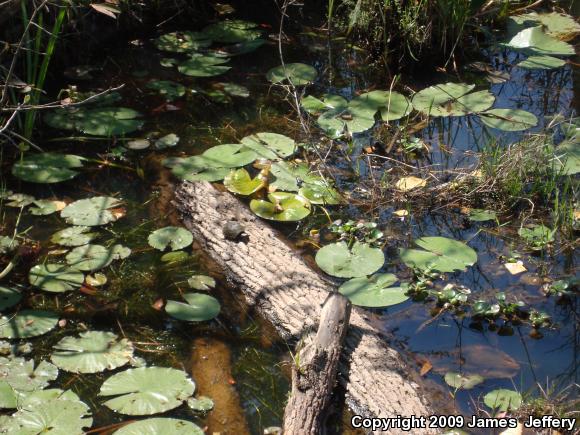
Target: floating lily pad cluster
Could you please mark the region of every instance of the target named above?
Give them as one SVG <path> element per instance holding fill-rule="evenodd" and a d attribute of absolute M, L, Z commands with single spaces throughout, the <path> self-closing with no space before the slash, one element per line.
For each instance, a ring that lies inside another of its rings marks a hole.
<path fill-rule="evenodd" d="M 536 70 L 547 70 L 559 68 L 567 64 L 562 58 L 575 55 L 575 47 L 565 41 L 573 38 L 580 33 L 580 25 L 569 15 L 554 12 L 546 13 L 533 12 L 520 15 L 511 16 L 509 20 L 508 31 L 511 36 L 510 41 L 502 45 L 529 56 L 516 65 L 522 68 Z"/>
<path fill-rule="evenodd" d="M 142 115 L 136 110 L 124 107 L 94 107 L 89 105 L 77 107 L 57 109 L 47 114 L 44 119 L 47 124 L 55 129 L 76 131 L 82 133 L 95 136 L 103 136 L 107 137 L 116 136 L 122 136 L 135 131 L 141 128 L 143 124 L 143 120 L 137 119 Z"/>

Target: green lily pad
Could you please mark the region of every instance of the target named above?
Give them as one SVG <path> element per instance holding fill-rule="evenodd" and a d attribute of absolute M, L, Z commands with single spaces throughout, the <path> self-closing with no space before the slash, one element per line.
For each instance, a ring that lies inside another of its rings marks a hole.
<path fill-rule="evenodd" d="M 231 192 L 242 195 L 248 196 L 256 192 L 265 186 L 264 180 L 259 176 L 252 179 L 247 170 L 240 168 L 242 169 L 232 170 L 224 179 L 224 186 Z"/>
<path fill-rule="evenodd" d="M 528 69 L 532 69 L 547 70 L 554 69 L 562 67 L 566 65 L 566 61 L 555 57 L 543 55 L 537 56 L 530 56 L 525 60 L 517 64 L 518 67 Z"/>
<path fill-rule="evenodd" d="M 299 86 L 306 85 L 313 82 L 317 76 L 317 70 L 312 66 L 301 63 L 287 63 L 271 69 L 267 73 L 267 78 L 271 83 L 278 84 L 286 81 L 295 86 Z"/>
<path fill-rule="evenodd" d="M 471 209 L 469 213 L 469 220 L 477 222 L 489 221 L 490 220 L 495 220 L 497 219 L 497 215 L 495 211 L 490 210 L 478 209 Z"/>
<path fill-rule="evenodd" d="M 15 163 L 12 168 L 12 174 L 16 177 L 25 181 L 36 183 L 55 183 L 69 180 L 80 174 L 73 169 L 83 167 L 84 158 L 76 155 L 51 153 L 43 153 L 41 154 L 30 154 Z"/>
<path fill-rule="evenodd" d="M 41 361 L 35 369 L 34 359 L 26 360 L 23 358 L 6 358 L 0 357 L 0 380 L 9 384 L 13 390 L 21 392 L 29 392 L 46 388 L 50 381 L 54 381 L 58 376 L 58 368 L 52 364 L 46 361 Z"/>
<path fill-rule="evenodd" d="M 522 131 L 536 126 L 538 122 L 537 118 L 533 113 L 518 109 L 492 109 L 480 114 L 482 122 L 489 127 L 505 131 Z"/>
<path fill-rule="evenodd" d="M 310 170 L 307 164 L 301 163 L 282 161 L 271 164 L 270 172 L 274 178 L 270 185 L 272 187 L 284 191 L 298 192 L 300 188 L 299 184 L 302 181 L 307 182 L 316 180 L 310 174 Z"/>
<path fill-rule="evenodd" d="M 489 408 L 505 412 L 509 410 L 517 410 L 521 406 L 522 402 L 522 398 L 521 394 L 515 391 L 506 389 L 497 389 L 487 393 L 484 397 L 484 402 Z"/>
<path fill-rule="evenodd" d="M 66 259 L 67 263 L 73 268 L 83 271 L 95 271 L 107 267 L 115 260 L 127 258 L 132 251 L 128 248 L 118 244 L 108 248 L 101 245 L 96 245 L 89 244 L 77 247 L 67 254 Z"/>
<path fill-rule="evenodd" d="M 520 31 L 528 27 L 536 27 L 541 24 L 545 33 L 558 39 L 570 39 L 580 33 L 580 26 L 571 15 L 556 12 L 542 13 L 532 12 L 526 14 L 511 16 L 509 18 L 508 30 L 511 35 L 515 35 Z"/>
<path fill-rule="evenodd" d="M 268 201 L 255 199 L 250 202 L 250 209 L 257 215 L 262 218 L 270 220 L 286 222 L 293 221 L 298 221 L 304 218 L 310 214 L 311 210 L 310 202 L 305 198 L 296 194 L 285 192 L 275 192 L 268 195 Z"/>
<path fill-rule="evenodd" d="M 218 300 L 211 296 L 199 293 L 187 293 L 182 296 L 188 302 L 186 303 L 168 300 L 165 309 L 170 316 L 182 321 L 201 322 L 213 319 L 218 316 L 221 308 Z"/>
<path fill-rule="evenodd" d="M 151 418 L 131 423 L 114 432 L 114 435 L 156 435 L 160 434 L 167 435 L 204 435 L 205 433 L 201 428 L 190 421 L 172 418 L 161 418 Z"/>
<path fill-rule="evenodd" d="M 0 236 L 0 254 L 6 254 L 15 250 L 19 246 L 19 242 L 15 238 L 7 236 Z"/>
<path fill-rule="evenodd" d="M 199 290 L 209 290 L 215 287 L 216 283 L 213 277 L 202 275 L 195 275 L 187 280 L 189 286 L 194 289 Z"/>
<path fill-rule="evenodd" d="M 20 193 L 13 193 L 6 198 L 10 200 L 4 204 L 10 207 L 20 208 L 25 207 L 31 204 L 36 200 L 33 196 Z"/>
<path fill-rule="evenodd" d="M 223 74 L 232 68 L 229 66 L 224 65 L 230 59 L 216 56 L 198 54 L 185 61 L 180 63 L 177 68 L 179 72 L 188 76 L 197 77 L 210 77 Z"/>
<path fill-rule="evenodd" d="M 187 53 L 194 52 L 202 48 L 205 48 L 210 46 L 212 42 L 207 36 L 206 34 L 200 32 L 182 31 L 174 32 L 162 35 L 155 39 L 154 43 L 157 49 L 164 51 L 178 53 Z"/>
<path fill-rule="evenodd" d="M 384 265 L 384 255 L 381 249 L 371 247 L 370 245 L 356 241 L 350 250 L 345 242 L 340 242 L 327 245 L 320 249 L 317 253 L 315 259 L 318 266 L 325 272 L 330 275 L 342 278 L 350 278 L 367 276 L 379 270 Z"/>
<path fill-rule="evenodd" d="M 242 139 L 241 142 L 245 147 L 254 151 L 257 155 L 259 157 L 272 160 L 288 157 L 295 153 L 297 145 L 293 139 L 281 134 L 267 132 L 263 132 L 247 136 Z"/>
<path fill-rule="evenodd" d="M 22 294 L 18 290 L 4 286 L 0 286 L 0 311 L 2 311 L 17 304 L 22 298 Z"/>
<path fill-rule="evenodd" d="M 117 335 L 111 332 L 93 331 L 88 331 L 80 334 L 80 338 L 72 337 L 66 337 L 59 341 L 54 347 L 54 351 L 51 357 L 51 361 L 61 369 L 75 373 L 98 373 L 107 370 L 112 370 L 129 363 L 133 355 L 133 344 L 125 338 L 119 339 Z"/>
<path fill-rule="evenodd" d="M 206 165 L 208 164 L 213 167 L 228 168 L 232 168 L 241 167 L 251 163 L 257 158 L 257 154 L 252 150 L 241 144 L 222 144 L 210 148 L 204 152 L 201 156 L 206 161 Z"/>
<path fill-rule="evenodd" d="M 409 267 L 424 270 L 433 269 L 440 272 L 450 272 L 463 270 L 467 267 L 473 265 L 477 260 L 477 255 L 475 251 L 464 243 L 451 239 L 443 237 L 423 237 L 414 242 L 426 251 L 414 249 L 400 249 L 400 259 Z"/>
<path fill-rule="evenodd" d="M 392 306 L 403 302 L 409 299 L 405 294 L 406 289 L 399 287 L 390 287 L 398 280 L 396 276 L 392 274 L 376 274 L 369 277 L 364 277 L 354 278 L 342 284 L 339 289 L 339 292 L 348 298 L 355 305 L 365 307 L 378 308 Z"/>
<path fill-rule="evenodd" d="M 350 103 L 345 107 L 341 107 L 324 112 L 318 117 L 317 122 L 320 128 L 324 130 L 325 134 L 332 138 L 337 138 L 343 135 L 347 129 L 349 133 L 360 133 L 371 129 L 375 123 L 375 115 L 376 111 L 365 106 L 359 106 L 356 110 L 351 107 Z"/>
<path fill-rule="evenodd" d="M 147 139 L 136 139 L 127 142 L 123 145 L 128 149 L 133 150 L 141 150 L 149 148 L 151 144 L 151 142 Z"/>
<path fill-rule="evenodd" d="M 193 398 L 188 399 L 187 403 L 190 408 L 195 411 L 202 412 L 206 412 L 211 411 L 214 407 L 214 403 L 212 399 L 205 396 L 201 396 L 197 398 Z"/>
<path fill-rule="evenodd" d="M 330 186 L 324 181 L 321 181 L 316 183 L 309 183 L 304 185 L 299 190 L 299 195 L 300 195 L 306 198 L 313 204 L 322 204 L 335 205 L 341 203 L 341 197 L 337 190 Z"/>
<path fill-rule="evenodd" d="M 567 56 L 571 56 L 575 54 L 574 46 L 559 40 L 545 33 L 541 26 L 537 26 L 524 29 L 518 33 L 505 45 L 510 48 L 520 51 L 529 55 Z"/>
<path fill-rule="evenodd" d="M 562 166 L 561 172 L 565 175 L 573 175 L 580 172 L 580 141 L 572 139 L 569 139 L 559 144 L 555 150 L 555 154 L 557 159 L 557 163 Z"/>
<path fill-rule="evenodd" d="M 87 108 L 82 107 L 73 109 L 58 109 L 46 115 L 44 119 L 49 126 L 58 129 L 71 130 L 75 130 L 86 134 L 105 137 L 124 135 L 139 129 L 143 125 L 143 121 L 135 119 L 142 115 L 138 112 L 130 108 L 120 107 Z"/>
<path fill-rule="evenodd" d="M 28 435 L 40 435 L 49 433 L 53 435 L 81 435 L 85 433 L 84 428 L 89 428 L 93 421 L 90 415 L 90 409 L 85 403 L 81 402 L 73 392 L 62 392 L 62 390 L 45 390 L 35 392 L 25 396 L 23 401 L 19 405 L 19 410 L 10 416 L 0 421 L 0 433 L 4 433 Z"/>
<path fill-rule="evenodd" d="M 389 98 L 387 100 L 387 104 L 380 108 L 381 117 L 383 121 L 388 122 L 397 120 L 402 118 L 408 115 L 413 109 L 413 107 L 409 100 L 403 95 L 399 93 L 395 92 L 390 92 Z"/>
<path fill-rule="evenodd" d="M 224 103 L 231 101 L 230 97 L 235 97 L 246 98 L 250 96 L 249 89 L 241 85 L 229 82 L 221 82 L 213 85 L 213 89 L 207 92 L 210 97 L 216 101 Z"/>
<path fill-rule="evenodd" d="M 59 231 L 52 235 L 51 242 L 64 246 L 69 247 L 86 245 L 99 235 L 98 233 L 90 232 L 90 227 L 86 226 L 72 226 Z"/>
<path fill-rule="evenodd" d="M 154 248 L 163 251 L 168 247 L 173 251 L 182 249 L 190 245 L 193 241 L 193 236 L 190 231 L 184 228 L 172 226 L 168 226 L 154 231 L 149 235 L 148 240 L 149 245 Z"/>
<path fill-rule="evenodd" d="M 248 21 L 240 20 L 225 20 L 205 27 L 202 32 L 208 39 L 218 42 L 230 44 L 256 40 L 262 35 L 262 31 L 258 28 L 257 24 Z"/>
<path fill-rule="evenodd" d="M 31 207 L 29 210 L 31 214 L 39 216 L 44 216 L 52 214 L 63 209 L 66 205 L 63 201 L 45 200 L 35 200 L 34 203 L 35 207 Z"/>
<path fill-rule="evenodd" d="M 109 210 L 119 206 L 122 202 L 112 197 L 93 197 L 76 201 L 70 204 L 61 211 L 61 217 L 65 219 L 67 223 L 78 226 L 97 226 L 106 224 L 117 220 L 118 216 Z"/>
<path fill-rule="evenodd" d="M 444 377 L 446 383 L 453 388 L 457 390 L 461 389 L 466 390 L 471 389 L 480 384 L 484 382 L 485 379 L 479 375 L 463 375 L 459 373 L 453 372 L 447 372 Z"/>
<path fill-rule="evenodd" d="M 223 180 L 226 175 L 230 172 L 230 168 L 216 167 L 215 165 L 220 163 L 213 159 L 208 159 L 202 156 L 192 156 L 187 158 L 169 158 L 164 160 L 163 164 L 171 169 L 173 174 L 178 178 L 189 181 L 207 181 L 211 182 L 216 181 Z"/>
<path fill-rule="evenodd" d="M 109 377 L 100 388 L 99 397 L 119 396 L 105 402 L 104 405 L 117 412 L 128 415 L 149 415 L 164 412 L 176 408 L 194 394 L 195 384 L 184 371 L 170 368 L 154 367 L 144 367 L 127 370 Z"/>
<path fill-rule="evenodd" d="M 173 251 L 175 252 L 170 252 L 163 254 L 160 258 L 162 262 L 167 263 L 176 263 L 183 262 L 189 259 L 191 257 L 190 256 L 187 252 L 183 251 Z"/>
<path fill-rule="evenodd" d="M 268 42 L 263 39 L 255 39 L 253 40 L 243 41 L 238 43 L 232 44 L 221 48 L 221 52 L 222 52 L 231 57 L 245 54 L 250 53 L 256 50 Z"/>
<path fill-rule="evenodd" d="M 37 310 L 23 310 L 14 315 L 4 316 L 0 317 L 0 338 L 14 339 L 27 338 L 43 335 L 55 327 L 59 319 L 58 315 L 52 312 Z"/>
<path fill-rule="evenodd" d="M 85 280 L 86 284 L 87 284 L 94 287 L 99 287 L 104 285 L 108 282 L 107 276 L 102 273 L 97 272 L 92 275 L 87 275 Z"/>
<path fill-rule="evenodd" d="M 168 101 L 173 101 L 185 95 L 186 89 L 182 84 L 170 81 L 162 80 L 156 80 L 148 83 L 146 86 L 149 89 L 157 91 L 158 94 L 162 96 Z"/>
<path fill-rule="evenodd" d="M 84 281 L 84 275 L 79 269 L 59 264 L 40 264 L 32 267 L 29 273 L 29 280 L 30 284 L 41 289 L 49 292 L 58 293 L 75 290 L 81 286 Z"/>
<path fill-rule="evenodd" d="M 160 138 L 155 141 L 155 148 L 160 150 L 176 146 L 179 142 L 180 138 L 174 133 L 170 133 Z"/>
<path fill-rule="evenodd" d="M 302 98 L 301 103 L 304 110 L 311 114 L 316 114 L 325 111 L 334 109 L 345 108 L 348 104 L 347 100 L 341 96 L 330 94 L 324 94 L 321 99 L 316 98 L 310 95 Z"/>
<path fill-rule="evenodd" d="M 437 117 L 458 116 L 465 116 L 471 114 L 482 112 L 491 108 L 495 101 L 495 96 L 486 90 L 472 93 L 470 93 L 475 86 L 462 83 L 447 83 L 429 87 L 420 91 L 413 96 L 413 107 L 418 110 L 428 115 Z"/>

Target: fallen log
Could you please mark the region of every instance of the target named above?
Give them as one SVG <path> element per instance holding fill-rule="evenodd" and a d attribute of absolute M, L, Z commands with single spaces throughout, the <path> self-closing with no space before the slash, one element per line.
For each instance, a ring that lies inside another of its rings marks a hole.
<path fill-rule="evenodd" d="M 205 182 L 192 183 L 184 182 L 176 189 L 176 206 L 181 213 L 184 224 L 194 235 L 202 247 L 222 269 L 228 282 L 243 294 L 250 308 L 254 309 L 274 326 L 283 339 L 294 342 L 315 329 L 319 308 L 336 286 L 309 267 L 299 255 L 283 241 L 279 234 L 266 223 L 252 213 L 248 208 L 228 192 L 222 192 Z M 355 414 L 370 417 L 425 416 L 432 414 L 432 408 L 414 370 L 407 365 L 397 351 L 388 346 L 384 336 L 366 320 L 362 311 L 353 310 L 337 377 L 346 390 L 346 403 Z M 221 228 L 228 220 L 237 220 L 244 225 L 247 236 L 237 240 L 225 239 Z M 435 433 L 427 430 L 415 429 L 414 434 Z M 388 434 L 401 434 L 409 432 L 390 430 Z"/>
<path fill-rule="evenodd" d="M 337 293 L 332 293 L 322 307 L 317 333 L 313 340 L 302 346 L 292 367 L 292 388 L 291 395 L 285 410 L 284 416 L 283 433 L 288 434 L 320 434 L 323 430 L 326 409 L 330 401 L 336 378 L 336 374 L 343 343 L 348 327 L 351 309 L 351 305 L 347 298 Z"/>

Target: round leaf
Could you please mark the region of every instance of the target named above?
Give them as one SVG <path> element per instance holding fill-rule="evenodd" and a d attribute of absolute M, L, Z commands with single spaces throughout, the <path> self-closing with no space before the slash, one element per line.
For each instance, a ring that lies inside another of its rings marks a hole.
<path fill-rule="evenodd" d="M 58 375 L 58 369 L 52 364 L 46 361 L 41 361 L 35 369 L 33 359 L 27 360 L 23 358 L 13 358 L 9 359 L 0 357 L 0 380 L 6 382 L 15 390 L 22 392 L 29 392 L 42 389 L 48 386 L 50 381 L 54 381 Z"/>
<path fill-rule="evenodd" d="M 525 60 L 517 64 L 518 67 L 526 69 L 539 70 L 544 70 L 557 69 L 567 64 L 564 60 L 550 56 L 541 55 L 539 56 L 530 56 Z"/>
<path fill-rule="evenodd" d="M 185 303 L 169 300 L 165 307 L 166 312 L 171 316 L 179 320 L 200 322 L 210 320 L 216 317 L 219 313 L 221 308 L 218 300 L 211 296 L 205 294 L 195 293 L 187 293 L 182 296 L 188 302 Z"/>
<path fill-rule="evenodd" d="M 248 21 L 240 20 L 225 20 L 205 27 L 202 32 L 205 37 L 214 41 L 231 44 L 256 40 L 261 36 L 262 32 L 258 29 L 257 24 Z"/>
<path fill-rule="evenodd" d="M 518 109 L 492 109 L 480 114 L 483 123 L 490 127 L 505 131 L 519 131 L 531 128 L 537 125 L 538 121 L 537 117 L 533 113 Z"/>
<path fill-rule="evenodd" d="M 30 284 L 43 290 L 55 293 L 60 293 L 73 290 L 79 288 L 84 281 L 84 275 L 79 269 L 59 264 L 40 264 L 33 267 L 29 273 L 29 280 Z"/>
<path fill-rule="evenodd" d="M 319 267 L 325 272 L 330 275 L 343 278 L 361 277 L 372 274 L 381 268 L 384 263 L 384 255 L 381 249 L 375 248 L 363 243 L 355 242 L 350 251 L 345 241 L 332 244 L 326 245 L 317 252 L 315 259 Z"/>
<path fill-rule="evenodd" d="M 55 350 L 51 356 L 51 360 L 55 365 L 64 370 L 75 373 L 96 373 L 117 368 L 127 364 L 131 359 L 133 355 L 133 345 L 125 338 L 119 340 L 116 334 L 110 332 L 92 331 L 88 331 L 80 334 L 80 338 L 72 337 L 65 337 L 54 346 Z"/>
<path fill-rule="evenodd" d="M 169 52 L 182 53 L 194 52 L 201 48 L 205 48 L 211 45 L 211 40 L 204 33 L 187 31 L 181 31 L 179 32 L 174 32 L 162 35 L 154 41 L 155 46 L 160 50 Z"/>
<path fill-rule="evenodd" d="M 459 373 L 453 372 L 447 372 L 444 377 L 446 383 L 453 388 L 457 389 L 462 389 L 467 390 L 471 389 L 485 381 L 481 375 L 463 375 Z"/>
<path fill-rule="evenodd" d="M 121 245 L 115 245 L 109 248 L 99 245 L 90 245 L 79 246 L 75 248 L 66 256 L 66 260 L 69 265 L 74 268 L 83 271 L 93 271 L 101 269 L 111 264 L 113 260 L 129 257 L 131 250 Z"/>
<path fill-rule="evenodd" d="M 187 403 L 190 408 L 195 411 L 202 412 L 207 412 L 213 409 L 214 403 L 212 399 L 204 396 L 200 396 L 199 398 L 192 398 L 188 399 Z"/>
<path fill-rule="evenodd" d="M 158 94 L 162 96 L 168 101 L 173 101 L 185 95 L 186 89 L 182 84 L 170 81 L 162 80 L 156 80 L 148 83 L 146 87 L 149 89 L 157 91 Z"/>
<path fill-rule="evenodd" d="M 178 71 L 183 74 L 194 77 L 210 77 L 223 74 L 232 68 L 223 64 L 228 62 L 228 59 L 220 57 L 207 55 L 197 55 L 183 62 L 178 65 Z"/>
<path fill-rule="evenodd" d="M 58 321 L 58 316 L 52 312 L 37 310 L 23 310 L 14 315 L 0 317 L 0 338 L 16 339 L 17 338 L 28 338 L 43 335 L 55 327 Z"/>
<path fill-rule="evenodd" d="M 306 184 L 298 190 L 300 195 L 308 199 L 311 203 L 316 204 L 324 204 L 333 205 L 341 203 L 341 198 L 339 194 L 333 187 L 329 186 L 323 182 L 318 183 L 310 183 Z"/>
<path fill-rule="evenodd" d="M 90 108 L 79 107 L 72 110 L 66 109 L 58 109 L 46 115 L 44 119 L 47 124 L 55 129 L 75 130 L 86 134 L 98 136 L 113 136 L 124 135 L 138 129 L 143 125 L 143 121 L 134 119 L 142 115 L 133 109 L 122 107 L 108 107 L 88 109 Z"/>
<path fill-rule="evenodd" d="M 206 166 L 225 168 L 232 168 L 241 167 L 253 162 L 257 157 L 256 153 L 253 151 L 240 144 L 222 144 L 210 148 L 204 152 L 201 156 L 205 161 Z"/>
<path fill-rule="evenodd" d="M 185 228 L 170 226 L 156 230 L 148 236 L 148 242 L 150 246 L 163 252 L 168 246 L 173 251 L 179 250 L 188 246 L 193 242 L 193 235 Z"/>
<path fill-rule="evenodd" d="M 241 169 L 233 170 L 224 178 L 224 186 L 231 192 L 238 194 L 247 196 L 252 194 L 259 190 L 265 186 L 264 180 L 259 176 L 251 179 L 249 172 L 242 168 Z"/>
<path fill-rule="evenodd" d="M 61 211 L 61 217 L 65 219 L 67 223 L 80 226 L 97 226 L 106 224 L 117 220 L 118 216 L 109 209 L 120 206 L 120 201 L 115 198 L 109 197 L 93 197 L 76 201 L 70 204 Z"/>
<path fill-rule="evenodd" d="M 265 219 L 285 222 L 294 221 L 298 221 L 309 215 L 311 211 L 310 206 L 310 202 L 302 196 L 286 192 L 275 192 L 268 195 L 269 201 L 253 199 L 250 203 L 250 209 L 257 215 Z"/>
<path fill-rule="evenodd" d="M 272 160 L 277 160 L 281 158 L 288 157 L 295 153 L 296 149 L 296 144 L 294 140 L 284 135 L 266 132 L 263 132 L 244 137 L 241 142 L 245 147 L 254 151 L 257 155 L 259 157 Z"/>
<path fill-rule="evenodd" d="M 22 297 L 21 293 L 17 290 L 8 287 L 0 286 L 0 312 L 10 307 L 16 305 L 20 301 Z"/>
<path fill-rule="evenodd" d="M 104 405 L 117 412 L 129 415 L 149 415 L 164 412 L 178 407 L 194 393 L 195 385 L 193 381 L 189 379 L 184 371 L 169 368 L 155 367 L 145 367 L 127 370 L 109 377 L 101 387 L 99 396 L 119 396 L 105 402 Z"/>
<path fill-rule="evenodd" d="M 452 112 L 448 111 L 448 106 L 471 91 L 476 86 L 463 83 L 447 83 L 428 87 L 416 93 L 413 97 L 412 104 L 415 109 L 431 116 L 451 116 Z"/>
<path fill-rule="evenodd" d="M 76 155 L 51 153 L 43 153 L 41 154 L 30 154 L 15 163 L 12 168 L 12 172 L 14 176 L 28 182 L 39 183 L 56 183 L 72 179 L 80 173 L 72 169 L 83 167 L 84 158 Z"/>
<path fill-rule="evenodd" d="M 52 235 L 50 242 L 69 247 L 74 246 L 81 246 L 89 243 L 99 234 L 88 232 L 91 227 L 83 226 L 75 226 L 63 229 Z"/>
<path fill-rule="evenodd" d="M 288 80 L 293 86 L 299 86 L 308 84 L 314 81 L 317 76 L 317 70 L 312 66 L 301 63 L 287 63 L 271 69 L 267 72 L 267 79 L 272 83 L 277 84 Z"/>
<path fill-rule="evenodd" d="M 423 270 L 432 269 L 442 272 L 451 272 L 465 269 L 465 268 L 474 264 L 477 260 L 477 255 L 475 251 L 464 243 L 451 239 L 443 237 L 425 237 L 415 240 L 416 245 L 426 250 L 406 249 L 400 249 L 400 257 L 407 266 Z"/>
<path fill-rule="evenodd" d="M 521 394 L 515 391 L 506 389 L 497 389 L 487 393 L 484 397 L 484 402 L 489 408 L 505 412 L 509 410 L 516 410 L 521 406 L 522 402 L 522 398 Z"/>
<path fill-rule="evenodd" d="M 196 290 L 209 290 L 215 287 L 216 283 L 213 277 L 203 275 L 195 275 L 187 280 L 190 287 Z"/>
<path fill-rule="evenodd" d="M 204 435 L 205 433 L 200 427 L 189 421 L 171 418 L 150 418 L 129 424 L 114 432 L 114 435 L 157 435 L 161 434 L 166 435 Z"/>
<path fill-rule="evenodd" d="M 406 290 L 400 287 L 389 287 L 397 281 L 397 277 L 392 274 L 376 274 L 369 277 L 354 278 L 346 282 L 340 286 L 339 292 L 348 298 L 355 305 L 365 307 L 371 307 L 376 308 L 392 306 L 406 301 L 409 297 L 405 295 Z"/>
<path fill-rule="evenodd" d="M 174 175 L 179 178 L 189 181 L 207 181 L 211 182 L 216 181 L 223 180 L 226 175 L 230 172 L 230 168 L 218 167 L 215 166 L 217 162 L 214 159 L 210 160 L 201 156 L 193 156 L 186 158 L 171 158 L 163 160 L 163 164 L 171 168 Z"/>

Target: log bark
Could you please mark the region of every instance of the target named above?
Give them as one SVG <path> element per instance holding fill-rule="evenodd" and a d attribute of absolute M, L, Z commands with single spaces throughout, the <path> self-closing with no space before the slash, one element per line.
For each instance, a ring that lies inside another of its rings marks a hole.
<path fill-rule="evenodd" d="M 176 190 L 176 207 L 180 210 L 185 226 L 192 232 L 207 254 L 222 267 L 226 278 L 232 286 L 242 292 L 249 306 L 273 324 L 282 338 L 289 341 L 297 340 L 307 332 L 315 330 L 318 309 L 336 286 L 309 267 L 299 255 L 283 241 L 279 234 L 228 192 L 221 192 L 206 182 L 191 183 L 183 182 Z M 355 310 L 351 312 L 350 324 L 339 368 L 338 380 L 346 389 L 346 403 L 355 414 L 369 417 L 426 416 L 433 413 L 431 405 L 415 371 L 406 364 L 399 353 L 387 345 L 386 337 L 368 322 L 363 311 Z M 240 220 L 246 228 L 247 237 L 234 241 L 225 239 L 221 229 L 227 220 Z M 432 431 L 416 429 L 413 434 L 433 433 Z M 390 430 L 388 434 L 404 434 L 403 430 Z"/>
<path fill-rule="evenodd" d="M 343 342 L 347 331 L 350 317 L 351 305 L 347 298 L 338 293 L 332 293 L 322 307 L 317 334 L 311 342 L 305 344 L 298 352 L 298 358 L 292 366 L 292 392 L 285 410 L 284 418 L 283 433 L 288 434 L 320 434 L 323 430 L 326 409 L 329 403 L 335 383 L 337 370 Z"/>

